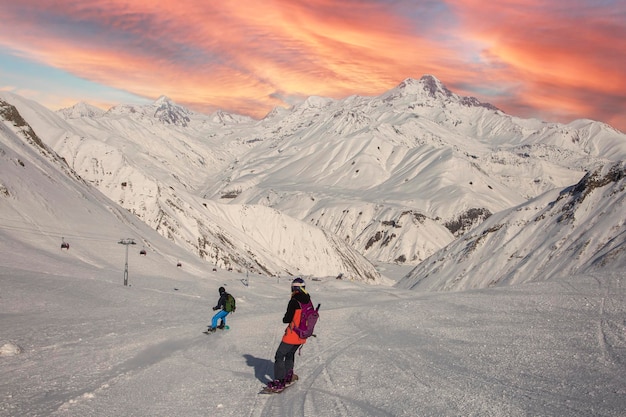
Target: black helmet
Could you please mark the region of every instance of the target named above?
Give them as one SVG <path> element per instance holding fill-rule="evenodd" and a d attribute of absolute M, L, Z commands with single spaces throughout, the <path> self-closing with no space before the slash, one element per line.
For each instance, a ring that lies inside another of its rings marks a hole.
<path fill-rule="evenodd" d="M 220 287 L 219 290 L 218 290 L 220 294 L 222 294 L 226 292 L 224 287 Z"/>
<path fill-rule="evenodd" d="M 305 289 L 305 283 L 303 279 L 299 277 L 298 277 L 294 279 L 291 284 L 291 288 L 292 292 L 296 291 L 300 291 Z"/>

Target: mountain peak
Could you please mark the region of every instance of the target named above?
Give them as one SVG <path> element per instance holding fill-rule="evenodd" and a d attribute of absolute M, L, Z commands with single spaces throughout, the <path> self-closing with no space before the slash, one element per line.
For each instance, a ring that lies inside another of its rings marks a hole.
<path fill-rule="evenodd" d="M 442 95 L 446 97 L 451 97 L 455 95 L 447 88 L 443 84 L 440 80 L 435 77 L 431 75 L 423 75 L 419 81 L 419 84 L 423 87 L 424 91 L 428 92 L 429 96 L 433 98 L 439 96 L 437 95 Z"/>
<path fill-rule="evenodd" d="M 86 117 L 90 118 L 102 116 L 106 111 L 82 101 L 71 107 L 58 110 L 57 113 L 62 115 L 65 119 L 70 119 Z"/>
<path fill-rule="evenodd" d="M 440 80 L 433 76 L 428 74 L 423 76 L 418 80 L 411 78 L 407 78 L 398 85 L 396 89 L 402 92 L 403 95 L 410 94 L 421 94 L 426 93 L 428 97 L 435 98 L 439 97 L 446 98 L 454 97 L 456 95 L 446 88 Z"/>
<path fill-rule="evenodd" d="M 154 117 L 165 123 L 186 127 L 191 120 L 189 116 L 192 113 L 184 107 L 178 105 L 166 96 L 162 95 L 154 102 L 154 106 L 158 108 L 154 112 Z"/>
<path fill-rule="evenodd" d="M 161 95 L 156 101 L 155 99 L 154 105 L 159 106 L 163 105 L 164 104 L 170 104 L 168 105 L 174 104 L 172 100 L 168 97 L 164 95 Z"/>
<path fill-rule="evenodd" d="M 432 75 L 426 74 L 418 80 L 411 78 L 407 78 L 394 89 L 389 91 L 393 92 L 387 99 L 392 99 L 398 96 L 402 97 L 411 96 L 419 96 L 437 100 L 444 100 L 445 102 L 454 101 L 463 106 L 470 107 L 483 107 L 491 110 L 498 111 L 498 108 L 489 103 L 484 103 L 474 97 L 468 96 L 459 96 L 448 89 L 439 79 Z"/>
<path fill-rule="evenodd" d="M 248 122 L 252 120 L 250 117 L 229 113 L 219 109 L 210 116 L 210 120 L 215 123 L 218 123 L 224 125 L 243 123 Z"/>

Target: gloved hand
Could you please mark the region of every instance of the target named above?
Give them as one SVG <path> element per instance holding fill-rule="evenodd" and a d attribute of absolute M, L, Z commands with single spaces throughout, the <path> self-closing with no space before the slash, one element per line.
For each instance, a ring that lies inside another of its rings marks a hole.
<path fill-rule="evenodd" d="M 218 310 L 218 307 L 213 307 L 213 311 Z"/>

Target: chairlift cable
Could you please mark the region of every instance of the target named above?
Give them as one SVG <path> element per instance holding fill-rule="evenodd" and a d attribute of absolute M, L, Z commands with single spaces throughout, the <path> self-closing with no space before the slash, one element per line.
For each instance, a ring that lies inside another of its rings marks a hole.
<path fill-rule="evenodd" d="M 73 240 L 93 241 L 100 242 L 109 242 L 112 237 L 102 234 L 80 234 L 68 233 L 67 230 L 59 231 L 61 230 L 44 229 L 40 227 L 34 228 L 28 223 L 24 222 L 27 226 L 17 226 L 2 224 L 0 224 L 0 229 L 10 231 L 14 231 L 22 233 L 28 233 L 53 238 L 64 237 Z M 139 238 L 143 243 L 146 239 Z M 13 222 L 17 222 L 16 220 L 8 220 Z M 7 220 L 9 219 L 0 219 L 1 220 Z"/>

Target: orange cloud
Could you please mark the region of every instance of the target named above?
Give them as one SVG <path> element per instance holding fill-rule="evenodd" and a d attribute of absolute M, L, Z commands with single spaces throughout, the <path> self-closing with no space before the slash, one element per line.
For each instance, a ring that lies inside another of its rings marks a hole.
<path fill-rule="evenodd" d="M 626 127 L 624 116 L 624 105 L 626 98 L 626 2 L 608 2 L 576 1 L 568 2 L 516 1 L 512 0 L 486 3 L 475 0 L 449 1 L 462 18 L 466 35 L 483 44 L 486 56 L 501 68 L 494 70 L 505 78 L 519 80 L 516 101 L 530 108 L 541 109 L 566 118 L 585 117 L 616 121 L 622 128 Z"/>
<path fill-rule="evenodd" d="M 258 2 L 225 2 L 217 9 L 204 2 L 158 2 L 134 2 L 130 3 L 110 1 L 87 6 L 70 2 L 57 4 L 47 13 L 61 17 L 67 27 L 75 26 L 79 29 L 66 35 L 66 29 L 51 32 L 39 19 L 25 20 L 22 32 L 10 41 L 35 59 L 85 78 L 147 96 L 155 97 L 164 93 L 182 101 L 200 103 L 205 100 L 214 106 L 229 105 L 240 97 L 252 97 L 257 103 L 244 110 L 258 116 L 280 103 L 271 95 L 280 91 L 298 95 L 317 95 L 340 96 L 352 93 L 356 90 L 379 91 L 407 76 L 395 54 L 404 57 L 415 54 L 415 42 L 399 33 L 388 36 L 382 30 L 376 37 L 369 33 L 370 18 L 362 12 L 363 20 L 326 22 L 324 15 L 307 13 L 313 4 L 300 5 L 289 2 L 261 6 Z M 378 21 L 383 23 L 385 18 L 379 14 Z M 347 6 L 343 13 L 350 14 Z"/>
<path fill-rule="evenodd" d="M 434 74 L 459 93 L 475 95 L 514 114 L 564 118 L 585 117 L 616 121 L 626 129 L 626 121 L 618 121 L 625 108 L 618 91 L 626 91 L 626 34 L 623 2 L 614 2 L 610 10 L 589 1 L 506 0 L 486 3 L 476 0 L 455 0 L 426 2 L 369 0 L 309 0 L 210 2 L 204 0 L 150 1 L 97 0 L 88 2 L 60 0 L 49 6 L 35 0 L 20 0 L 0 9 L 0 19 L 11 24 L 0 26 L 0 45 L 31 59 L 64 70 L 79 77 L 153 99 L 164 93 L 178 102 L 206 112 L 219 108 L 260 117 L 287 97 L 367 95 L 378 94 L 398 84 L 403 78 Z"/>

